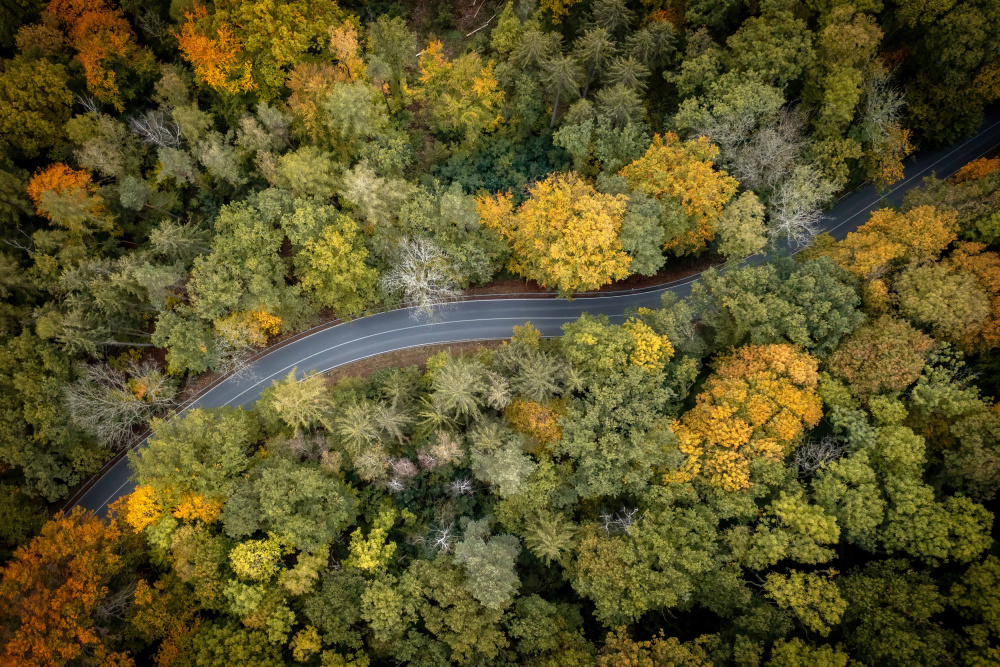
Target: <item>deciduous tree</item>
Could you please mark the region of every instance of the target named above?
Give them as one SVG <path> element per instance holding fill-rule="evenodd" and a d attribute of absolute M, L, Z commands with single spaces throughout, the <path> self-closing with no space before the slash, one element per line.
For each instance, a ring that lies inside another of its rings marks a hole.
<path fill-rule="evenodd" d="M 724 172 L 715 170 L 711 162 L 718 154 L 718 149 L 704 137 L 682 143 L 675 134 L 669 133 L 663 136 L 656 135 L 645 155 L 621 170 L 620 174 L 628 180 L 631 188 L 659 200 L 671 200 L 681 205 L 685 219 L 678 227 L 665 229 L 665 248 L 680 255 L 696 253 L 704 249 L 715 233 L 715 221 L 721 213 L 724 206 L 736 192 L 737 183 Z"/>
<path fill-rule="evenodd" d="M 20 151 L 27 157 L 34 157 L 41 151 L 56 144 L 64 134 L 63 126 L 69 118 L 72 93 L 67 86 L 68 74 L 64 66 L 45 59 L 33 60 L 22 57 L 17 57 L 4 63 L 0 81 L 0 141 Z"/>
<path fill-rule="evenodd" d="M 921 374 L 929 351 L 933 348 L 934 340 L 914 329 L 904 321 L 888 316 L 883 316 L 859 328 L 844 340 L 830 357 L 829 367 L 833 373 L 847 381 L 854 393 L 864 396 L 886 392 L 899 392 L 912 384 Z"/>
<path fill-rule="evenodd" d="M 129 560 L 125 553 L 137 546 L 113 521 L 110 525 L 79 508 L 67 515 L 60 514 L 46 524 L 38 537 L 16 551 L 14 558 L 4 567 L 0 581 L 4 642 L 0 654 L 3 664 L 55 665 L 86 657 L 104 664 L 124 667 L 133 663 L 126 652 L 117 650 L 107 621 L 122 610 L 113 608 L 119 588 L 127 584 Z"/>
<path fill-rule="evenodd" d="M 721 360 L 698 396 L 696 407 L 684 414 L 674 430 L 686 459 L 678 471 L 667 473 L 667 481 L 692 479 L 700 476 L 711 485 L 730 490 L 746 488 L 750 485 L 750 462 L 759 457 L 771 460 L 783 460 L 800 441 L 806 428 L 814 427 L 822 416 L 821 403 L 816 391 L 819 380 L 816 361 L 808 355 L 788 345 L 750 345 L 738 349 Z"/>
<path fill-rule="evenodd" d="M 484 225 L 500 234 L 510 243 L 513 250 L 511 269 L 547 287 L 556 287 L 563 295 L 579 290 L 595 289 L 627 275 L 628 257 L 622 250 L 619 235 L 626 207 L 626 197 L 601 194 L 573 173 L 566 175 L 552 175 L 531 187 L 529 199 L 514 211 L 510 194 L 500 194 L 494 197 L 482 196 L 477 199 L 477 209 Z"/>

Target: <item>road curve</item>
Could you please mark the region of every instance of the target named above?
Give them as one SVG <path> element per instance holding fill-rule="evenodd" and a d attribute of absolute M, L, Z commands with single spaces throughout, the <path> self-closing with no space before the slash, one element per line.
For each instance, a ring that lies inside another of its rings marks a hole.
<path fill-rule="evenodd" d="M 662 293 L 667 289 L 686 296 L 696 275 L 652 288 L 595 295 L 569 300 L 550 298 L 505 298 L 457 302 L 442 309 L 433 321 L 414 320 L 406 309 L 380 313 L 306 334 L 259 357 L 245 373 L 223 380 L 186 407 L 250 406 L 270 383 L 297 367 L 299 375 L 312 371 L 323 372 L 368 357 L 422 345 L 491 339 L 510 337 L 513 327 L 529 321 L 546 336 L 558 335 L 563 324 L 574 320 L 585 312 L 619 318 L 628 307 L 658 307 Z M 839 239 L 865 222 L 871 210 L 900 204 L 906 191 L 921 184 L 923 178 L 934 172 L 940 177 L 949 176 L 965 164 L 1000 145 L 1000 113 L 988 118 L 973 137 L 945 149 L 921 153 L 907 164 L 903 180 L 890 191 L 881 193 L 870 185 L 840 200 L 825 217 L 823 228 Z M 66 508 L 79 505 L 103 515 L 108 505 L 135 488 L 128 457 L 120 456 L 112 460 L 84 488 L 67 501 Z M 136 448 L 146 445 L 144 439 Z"/>

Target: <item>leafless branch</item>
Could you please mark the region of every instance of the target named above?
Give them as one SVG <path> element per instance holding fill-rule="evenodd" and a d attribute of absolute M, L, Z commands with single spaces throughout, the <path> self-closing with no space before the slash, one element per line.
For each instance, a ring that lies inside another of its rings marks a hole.
<path fill-rule="evenodd" d="M 430 240 L 422 237 L 413 237 L 400 241 L 397 251 L 397 256 L 390 271 L 382 279 L 383 289 L 390 293 L 401 294 L 405 306 L 413 308 L 412 318 L 417 319 L 421 316 L 432 316 L 436 308 L 454 298 L 458 293 L 455 271 L 445 253 Z"/>
<path fill-rule="evenodd" d="M 179 126 L 175 123 L 167 112 L 162 110 L 147 110 L 143 115 L 130 118 L 128 122 L 130 129 L 145 143 L 165 147 L 174 147 L 180 145 L 181 135 Z"/>

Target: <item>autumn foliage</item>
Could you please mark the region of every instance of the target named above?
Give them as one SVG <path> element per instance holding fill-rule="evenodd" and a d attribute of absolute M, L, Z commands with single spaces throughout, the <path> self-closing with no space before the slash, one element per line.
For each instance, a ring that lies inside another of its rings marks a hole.
<path fill-rule="evenodd" d="M 27 184 L 27 192 L 38 214 L 74 232 L 83 233 L 111 227 L 102 203 L 95 193 L 96 188 L 87 170 L 75 170 L 61 163 L 53 163 L 46 168 L 35 173 Z"/>
<path fill-rule="evenodd" d="M 969 243 L 959 243 L 954 253 L 948 258 L 948 262 L 957 270 L 972 274 L 988 296 L 990 304 L 990 313 L 981 328 L 965 337 L 961 342 L 963 348 L 969 350 L 984 350 L 1000 347 L 1000 254 L 993 252 L 986 252 L 985 244 Z"/>
<path fill-rule="evenodd" d="M 714 221 L 737 190 L 738 182 L 723 171 L 716 170 L 712 162 L 720 150 L 705 137 L 681 142 L 675 133 L 665 135 L 656 135 L 644 156 L 622 169 L 620 173 L 633 189 L 660 200 L 672 199 L 680 203 L 694 225 L 687 232 L 668 240 L 664 247 L 680 255 L 696 253 L 704 250 L 715 235 Z"/>
<path fill-rule="evenodd" d="M 968 181 L 980 179 L 996 171 L 1000 170 L 1000 157 L 996 158 L 979 158 L 970 162 L 965 165 L 954 174 L 953 179 L 956 184 L 962 183 Z"/>
<path fill-rule="evenodd" d="M 62 195 L 67 195 L 82 203 L 88 201 L 88 197 L 94 193 L 95 186 L 91 179 L 90 173 L 85 170 L 75 170 L 62 163 L 53 163 L 43 170 L 36 172 L 29 182 L 27 188 L 27 193 L 36 207 L 36 211 L 39 215 L 48 216 L 43 200 L 44 193 L 50 192 Z"/>
<path fill-rule="evenodd" d="M 241 60 L 238 56 L 241 50 L 241 46 L 229 27 L 225 25 L 218 26 L 213 30 L 205 25 L 208 14 L 205 6 L 195 3 L 191 9 L 185 12 L 186 21 L 177 37 L 180 49 L 186 59 L 191 62 L 198 79 L 216 90 L 230 93 L 251 91 L 257 87 L 252 76 L 250 60 Z"/>
<path fill-rule="evenodd" d="M 50 0 L 48 10 L 60 23 L 77 52 L 77 58 L 83 66 L 89 90 L 99 101 L 113 105 L 119 111 L 123 110 L 122 96 L 114 66 L 120 64 L 129 66 L 135 65 L 138 58 L 148 53 L 138 46 L 135 35 L 120 8 L 111 7 L 105 0 Z"/>
<path fill-rule="evenodd" d="M 0 646 L 0 666 L 9 667 L 63 665 L 86 656 L 95 664 L 115 666 L 133 664 L 129 656 L 107 649 L 105 634 L 93 619 L 109 593 L 109 582 L 123 567 L 121 555 L 130 543 L 116 523 L 106 523 L 77 507 L 69 515 L 59 514 L 43 527 L 40 535 L 18 550 L 4 568 L 0 580 Z"/>
<path fill-rule="evenodd" d="M 214 3 L 211 13 L 203 4 L 195 2 L 185 14 L 186 20 L 177 36 L 181 54 L 192 64 L 197 79 L 217 91 L 229 94 L 254 91 L 264 100 L 277 98 L 287 76 L 286 68 L 296 66 L 308 50 L 320 46 L 329 26 L 343 16 L 335 2 L 310 2 L 306 0 L 295 0 L 279 3 L 250 0 L 220 0 Z"/>
<path fill-rule="evenodd" d="M 740 348 L 722 359 L 698 396 L 696 406 L 684 414 L 674 429 L 681 451 L 688 456 L 679 471 L 667 473 L 667 481 L 687 481 L 699 476 L 710 484 L 730 491 L 748 488 L 750 484 L 750 462 L 760 456 L 773 461 L 782 460 L 800 440 L 806 427 L 814 427 L 822 417 L 821 402 L 816 392 L 819 378 L 815 359 L 789 345 L 752 345 Z"/>
<path fill-rule="evenodd" d="M 893 264 L 906 260 L 926 261 L 934 259 L 957 238 L 956 214 L 939 210 L 932 206 L 920 206 L 903 214 L 891 209 L 883 209 L 873 212 L 868 221 L 826 252 L 836 262 L 856 276 L 869 279 L 881 277 Z"/>
<path fill-rule="evenodd" d="M 546 287 L 554 287 L 563 293 L 594 289 L 626 277 L 630 258 L 623 250 L 618 237 L 626 207 L 625 196 L 599 193 L 574 173 L 552 175 L 534 185 L 529 192 L 529 199 L 514 212 L 510 194 L 485 195 L 478 197 L 476 205 L 483 224 L 503 236 L 512 246 L 511 270 Z"/>
<path fill-rule="evenodd" d="M 906 322 L 890 316 L 884 316 L 859 328 L 843 341 L 828 361 L 829 368 L 839 377 L 848 382 L 855 393 L 863 396 L 903 390 L 915 381 L 923 370 L 927 355 L 934 346 L 933 339 L 912 327 Z"/>
<path fill-rule="evenodd" d="M 513 427 L 520 432 L 536 439 L 542 446 L 558 440 L 562 437 L 562 430 L 557 421 L 561 414 L 556 410 L 563 406 L 557 405 L 548 405 L 518 397 L 506 408 L 505 415 Z"/>
<path fill-rule="evenodd" d="M 440 41 L 432 41 L 422 52 L 419 59 L 419 84 L 415 91 L 415 98 L 428 108 L 431 125 L 444 132 L 455 133 L 463 138 L 467 144 L 472 144 L 480 134 L 494 129 L 500 124 L 503 94 L 495 77 L 491 63 L 484 64 L 477 53 L 468 53 L 450 61 L 445 55 Z"/>
<path fill-rule="evenodd" d="M 262 305 L 256 310 L 244 311 L 233 313 L 215 323 L 216 332 L 223 337 L 231 339 L 231 343 L 246 342 L 253 346 L 260 347 L 266 345 L 270 337 L 280 331 L 282 321 L 281 317 L 268 313 Z"/>

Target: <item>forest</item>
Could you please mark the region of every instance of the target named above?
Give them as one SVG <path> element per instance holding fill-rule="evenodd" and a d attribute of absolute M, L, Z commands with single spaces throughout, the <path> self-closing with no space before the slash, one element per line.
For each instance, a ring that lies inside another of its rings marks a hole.
<path fill-rule="evenodd" d="M 990 0 L 163 0 L 3 0 L 0 8 L 0 666 L 303 666 L 831 667 L 1000 664 L 1000 550 L 994 527 L 1000 466 L 1000 150 L 909 188 L 900 206 L 879 208 L 839 241 L 822 232 L 824 211 L 858 187 L 900 188 L 908 157 L 970 137 L 1000 101 L 1000 3 Z M 526 322 L 501 343 L 360 376 L 279 376 L 249 408 L 176 409 L 213 379 L 245 373 L 260 350 L 320 323 L 350 320 L 406 306 L 425 321 L 462 294 L 551 290 L 560 297 L 702 273 L 688 295 L 614 317 L 584 315 L 550 339 Z M 65 502 L 104 463 L 128 450 L 149 427 L 149 443 L 128 454 L 138 486 L 103 516 Z"/>

